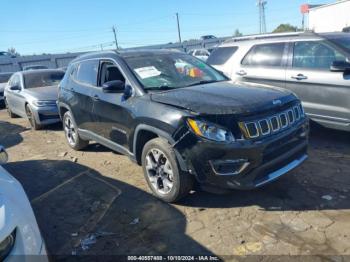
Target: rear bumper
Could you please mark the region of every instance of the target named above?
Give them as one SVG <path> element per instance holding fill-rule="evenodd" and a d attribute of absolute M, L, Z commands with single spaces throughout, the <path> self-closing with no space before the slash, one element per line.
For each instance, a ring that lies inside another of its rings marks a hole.
<path fill-rule="evenodd" d="M 307 159 L 308 134 L 309 128 L 308 119 L 291 128 L 262 141 L 250 142 L 252 141 L 240 141 L 230 144 L 220 144 L 207 141 L 199 141 L 188 151 L 182 154 L 185 160 L 187 159 L 188 168 L 196 177 L 199 183 L 223 188 L 240 189 L 252 189 L 260 187 L 277 179 L 286 174 L 300 165 Z"/>

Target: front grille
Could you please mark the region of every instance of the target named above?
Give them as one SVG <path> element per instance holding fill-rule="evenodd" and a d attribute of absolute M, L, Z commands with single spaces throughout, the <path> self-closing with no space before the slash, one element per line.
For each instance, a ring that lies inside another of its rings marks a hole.
<path fill-rule="evenodd" d="M 260 119 L 254 120 L 250 120 L 246 122 L 244 121 L 239 123 L 239 126 L 243 134 L 246 139 L 252 139 L 262 137 L 279 132 L 289 127 L 298 122 L 305 116 L 304 111 L 302 105 L 299 103 L 277 114 Z"/>
<path fill-rule="evenodd" d="M 40 121 L 50 120 L 55 119 L 59 119 L 59 115 L 57 114 L 39 114 L 39 117 Z"/>

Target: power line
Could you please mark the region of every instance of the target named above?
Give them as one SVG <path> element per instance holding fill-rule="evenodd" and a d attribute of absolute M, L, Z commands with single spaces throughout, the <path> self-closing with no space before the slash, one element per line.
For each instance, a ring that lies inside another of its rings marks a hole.
<path fill-rule="evenodd" d="M 180 28 L 179 17 L 178 13 L 176 13 L 177 23 L 178 35 L 180 44 L 182 42 L 181 39 L 181 32 Z"/>
<path fill-rule="evenodd" d="M 112 30 L 114 35 L 116 50 L 118 50 L 119 49 L 118 44 L 116 32 L 116 29 L 114 25 L 112 28 Z"/>

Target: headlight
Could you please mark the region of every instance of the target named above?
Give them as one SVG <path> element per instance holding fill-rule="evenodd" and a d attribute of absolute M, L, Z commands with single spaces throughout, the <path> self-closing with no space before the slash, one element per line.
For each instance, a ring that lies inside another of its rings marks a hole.
<path fill-rule="evenodd" d="M 33 104 L 38 107 L 51 106 L 56 106 L 56 101 L 50 100 L 35 100 L 37 101 L 33 101 Z"/>
<path fill-rule="evenodd" d="M 0 261 L 4 261 L 5 259 L 10 253 L 14 245 L 15 241 L 15 231 L 13 231 L 10 235 L 5 238 L 1 243 L 0 241 Z"/>
<path fill-rule="evenodd" d="M 0 147 L 0 165 L 3 164 L 5 164 L 8 160 L 8 155 L 5 149 L 1 146 Z"/>
<path fill-rule="evenodd" d="M 235 140 L 233 134 L 229 131 L 225 129 L 214 124 L 198 120 L 188 119 L 187 121 L 189 126 L 193 132 L 197 135 L 208 139 L 211 140 L 219 142 L 232 142 Z"/>

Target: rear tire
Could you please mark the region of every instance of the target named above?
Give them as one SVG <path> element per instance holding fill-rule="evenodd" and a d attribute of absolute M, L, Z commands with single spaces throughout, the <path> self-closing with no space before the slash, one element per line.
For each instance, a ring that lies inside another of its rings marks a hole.
<path fill-rule="evenodd" d="M 13 113 L 12 113 L 11 109 L 10 109 L 6 99 L 4 99 L 5 107 L 7 111 L 10 118 L 14 118 L 17 116 Z"/>
<path fill-rule="evenodd" d="M 177 159 L 174 150 L 166 140 L 161 138 L 155 138 L 146 143 L 143 149 L 142 156 L 142 165 L 145 178 L 150 188 L 155 196 L 164 201 L 171 203 L 178 201 L 189 193 L 193 186 L 194 181 L 193 176 L 188 173 L 182 171 L 179 167 Z"/>
<path fill-rule="evenodd" d="M 73 149 L 78 151 L 83 149 L 88 146 L 89 142 L 88 140 L 85 140 L 80 137 L 78 133 L 78 129 L 75 121 L 72 115 L 68 110 L 64 115 L 63 118 L 63 126 L 66 138 L 67 141 L 69 146 Z"/>
<path fill-rule="evenodd" d="M 28 104 L 25 107 L 25 109 L 27 117 L 32 129 L 34 130 L 38 130 L 42 128 L 42 126 L 36 122 L 33 112 L 31 109 Z"/>

